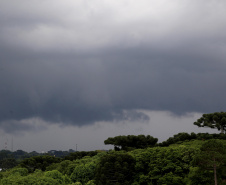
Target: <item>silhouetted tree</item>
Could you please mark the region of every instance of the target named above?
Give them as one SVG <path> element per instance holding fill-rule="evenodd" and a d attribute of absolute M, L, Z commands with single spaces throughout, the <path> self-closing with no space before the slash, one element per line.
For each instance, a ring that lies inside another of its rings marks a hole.
<path fill-rule="evenodd" d="M 203 127 L 218 128 L 216 129 L 221 130 L 221 133 L 225 133 L 226 129 L 226 112 L 214 112 L 216 113 L 204 114 L 203 114 L 201 118 L 199 118 L 195 123 L 194 121 L 194 125 L 197 125 L 199 127 Z"/>
<path fill-rule="evenodd" d="M 106 140 L 104 142 L 106 145 L 111 144 L 109 145 L 114 145 L 115 149 L 118 150 L 123 150 L 138 149 L 138 148 L 142 149 L 144 148 L 151 147 L 155 146 L 158 140 L 158 139 L 153 137 L 149 135 L 146 136 L 142 135 L 134 136 L 136 135 L 130 135 L 126 136 L 122 136 L 110 137 Z"/>

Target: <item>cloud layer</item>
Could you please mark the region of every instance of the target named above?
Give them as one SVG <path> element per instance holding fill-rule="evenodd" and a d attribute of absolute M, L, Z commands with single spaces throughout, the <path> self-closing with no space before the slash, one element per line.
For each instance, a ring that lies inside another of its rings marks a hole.
<path fill-rule="evenodd" d="M 119 2 L 96 0 L 91 2 L 82 0 L 55 1 L 51 0 L 43 1 L 12 0 L 0 2 L 0 98 L 0 125 L 9 132 L 17 128 L 15 122 L 35 117 L 54 123 L 77 125 L 82 126 L 100 121 L 131 120 L 147 121 L 151 118 L 141 110 L 148 110 L 169 111 L 177 115 L 185 114 L 189 112 L 207 112 L 224 111 L 226 107 L 225 91 L 226 65 L 226 29 L 225 12 L 226 2 L 222 1 L 206 0 L 197 1 L 193 0 L 177 0 L 173 2 L 162 0 L 157 2 L 153 0 L 130 1 L 124 0 Z M 6 128 L 6 122 L 15 126 Z"/>

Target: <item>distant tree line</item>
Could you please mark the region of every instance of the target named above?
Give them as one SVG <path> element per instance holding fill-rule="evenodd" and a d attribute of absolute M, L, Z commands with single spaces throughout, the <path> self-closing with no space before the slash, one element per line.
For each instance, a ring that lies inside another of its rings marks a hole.
<path fill-rule="evenodd" d="M 164 142 L 158 144 L 158 146 L 168 146 L 172 144 L 176 144 L 176 143 L 178 144 L 184 141 L 197 140 L 202 140 L 219 139 L 226 140 L 226 134 L 217 134 L 201 133 L 197 133 L 197 134 L 193 132 L 191 134 L 183 132 L 181 133 L 179 133 L 175 135 L 174 136 L 169 138 L 165 141 L 162 141 Z"/>
<path fill-rule="evenodd" d="M 35 151 L 30 153 L 20 150 L 19 150 L 12 152 L 8 150 L 1 150 L 0 153 L 0 168 L 3 170 L 9 169 L 14 167 L 18 165 L 19 164 L 23 166 L 23 167 L 27 166 L 29 172 L 33 171 L 36 169 L 45 170 L 46 167 L 52 163 L 60 162 L 63 160 L 73 160 L 80 159 L 86 156 L 93 156 L 97 154 L 97 151 L 87 151 L 89 152 L 83 151 L 79 152 L 55 151 L 57 150 L 46 152 L 48 153 L 41 153 L 35 152 Z M 29 165 L 31 165 L 30 169 Z"/>
<path fill-rule="evenodd" d="M 50 155 L 58 157 L 63 157 L 67 156 L 71 153 L 75 152 L 75 151 L 71 149 L 68 151 L 63 151 L 51 150 L 45 153 L 39 153 L 35 151 L 31 152 L 26 152 L 22 150 L 17 150 L 13 152 L 8 150 L 1 150 L 0 153 L 0 160 L 2 160 L 6 158 L 13 158 L 17 160 L 18 161 L 20 161 L 26 158 L 37 156 L 46 155 Z"/>

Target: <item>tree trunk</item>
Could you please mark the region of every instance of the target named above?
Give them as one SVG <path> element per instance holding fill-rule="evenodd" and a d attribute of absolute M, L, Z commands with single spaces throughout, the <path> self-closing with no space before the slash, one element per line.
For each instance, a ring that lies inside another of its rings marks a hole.
<path fill-rule="evenodd" d="M 214 172 L 214 177 L 215 185 L 217 185 L 217 179 L 216 168 L 215 157 L 214 159 L 214 166 L 213 164 Z"/>

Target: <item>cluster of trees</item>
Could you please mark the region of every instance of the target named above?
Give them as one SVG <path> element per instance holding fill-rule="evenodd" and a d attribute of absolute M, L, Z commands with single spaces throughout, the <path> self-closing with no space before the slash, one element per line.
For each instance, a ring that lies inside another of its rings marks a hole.
<path fill-rule="evenodd" d="M 74 153 L 75 151 L 71 149 L 68 151 L 61 151 L 53 150 L 49 151 L 46 153 L 39 153 L 35 151 L 29 153 L 22 150 L 17 150 L 13 152 L 8 150 L 1 150 L 0 153 L 0 168 L 4 170 L 4 169 L 8 169 L 18 165 L 19 163 L 25 159 L 31 158 L 31 157 L 47 155 L 64 158 L 65 157 L 69 158 L 73 158 Z M 79 153 L 80 156 L 81 154 L 81 157 L 86 155 L 86 153 L 85 151 L 83 155 L 83 153 Z M 78 155 L 77 153 L 76 155 Z"/>
<path fill-rule="evenodd" d="M 136 173 L 135 168 L 135 166 L 136 162 L 134 157 L 126 153 L 118 152 L 112 152 L 108 154 L 103 156 L 100 161 L 97 167 L 95 176 L 95 180 L 96 184 L 104 185 L 107 184 L 118 184 L 131 185 L 133 182 L 133 178 Z"/>
<path fill-rule="evenodd" d="M 180 144 L 176 144 L 165 147 L 155 147 L 143 149 L 137 149 L 130 151 L 122 151 L 97 152 L 97 154 L 93 156 L 86 156 L 73 160 L 67 160 L 50 156 L 32 157 L 21 163 L 16 167 L 0 173 L 0 184 L 44 184 L 55 185 L 60 184 L 95 185 L 111 185 L 115 184 L 124 185 L 161 185 L 165 184 L 170 185 L 195 185 L 200 184 L 213 185 L 215 180 L 221 184 L 225 181 L 226 177 L 225 171 L 226 167 L 225 151 L 226 141 L 217 139 L 203 141 L 199 140 L 187 141 Z"/>
<path fill-rule="evenodd" d="M 63 151 L 51 150 L 45 153 L 39 153 L 35 151 L 31 152 L 26 152 L 22 150 L 17 150 L 13 152 L 8 150 L 1 150 L 0 153 L 0 161 L 6 158 L 13 158 L 18 161 L 21 161 L 26 158 L 37 156 L 46 155 L 46 154 L 58 157 L 64 157 L 70 155 L 70 153 L 74 153 L 75 151 L 71 149 L 68 151 Z"/>
<path fill-rule="evenodd" d="M 36 153 L 28 153 L 21 150 L 18 150 L 14 152 L 12 152 L 8 150 L 1 150 L 0 153 L 0 168 L 4 170 L 5 169 L 11 168 L 18 165 L 19 162 L 26 158 L 28 158 L 36 155 Z M 37 154 L 38 156 L 38 153 Z"/>
<path fill-rule="evenodd" d="M 48 155 L 35 156 L 22 160 L 8 170 L 4 169 L 0 174 L 0 184 L 6 185 L 11 184 L 43 184 L 56 185 L 60 184 L 81 185 L 162 185 L 195 185 L 204 184 L 209 185 L 226 184 L 226 139 L 225 134 L 212 134 L 178 133 L 163 143 L 157 144 L 157 139 L 150 136 L 141 135 L 137 136 L 127 135 L 129 136 L 118 136 L 105 140 L 105 144 L 109 144 L 114 145 L 115 149 L 107 152 L 103 151 L 81 152 L 77 152 L 71 153 L 67 156 L 63 157 L 56 157 Z M 213 123 L 208 125 L 214 128 L 221 128 L 224 123 L 224 119 L 220 117 L 221 113 L 208 116 L 203 116 Z M 199 123 L 204 122 L 207 126 L 207 119 L 200 119 L 198 121 Z M 212 125 L 217 125 L 216 120 L 220 121 L 221 127 Z"/>
<path fill-rule="evenodd" d="M 68 160 L 51 156 L 38 156 L 32 157 L 21 162 L 18 166 L 8 170 L 0 173 L 0 184 L 6 185 L 11 184 L 47 184 L 51 185 L 72 184 L 83 184 L 94 185 L 93 180 L 95 176 L 95 171 L 101 157 L 105 152 L 100 152 L 96 155 L 91 157 L 87 156 L 73 160 Z M 89 155 L 89 152 L 86 153 Z"/>
<path fill-rule="evenodd" d="M 177 134 L 172 137 L 168 138 L 167 140 L 162 142 L 163 143 L 158 143 L 158 146 L 165 147 L 163 146 L 168 146 L 172 144 L 178 144 L 184 141 L 197 140 L 204 140 L 215 139 L 219 139 L 226 140 L 226 134 L 214 134 L 204 133 L 200 133 L 196 134 L 192 132 L 192 133 L 189 134 L 189 133 L 182 132 Z"/>

